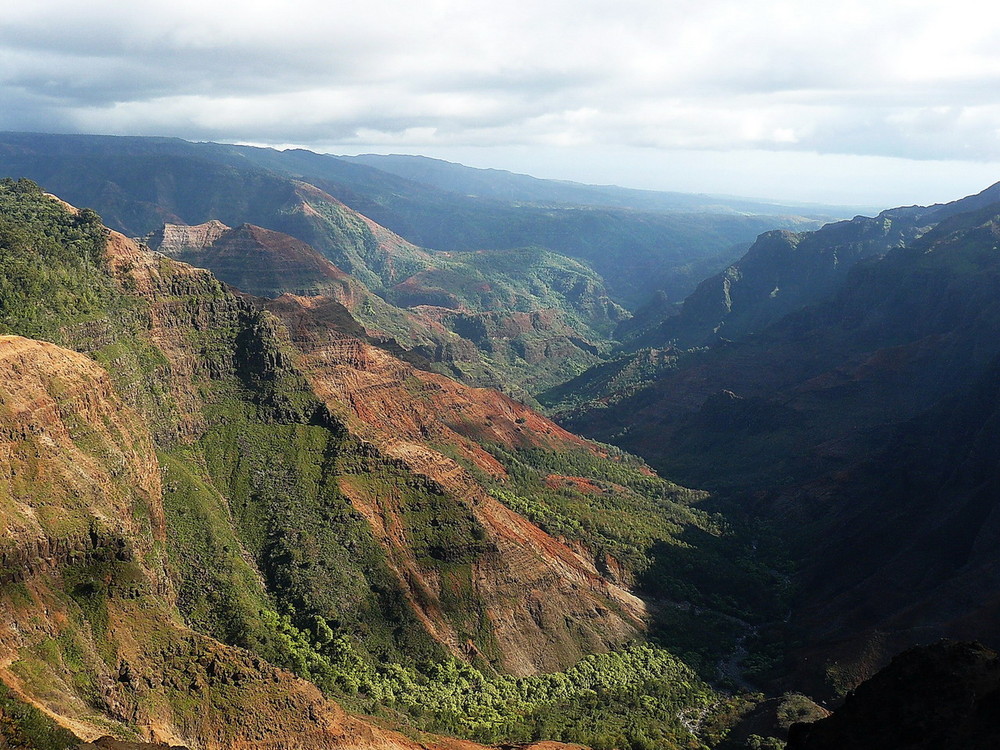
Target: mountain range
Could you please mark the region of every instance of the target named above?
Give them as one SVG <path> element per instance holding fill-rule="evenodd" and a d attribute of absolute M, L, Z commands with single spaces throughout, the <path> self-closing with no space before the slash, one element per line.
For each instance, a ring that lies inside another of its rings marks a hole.
<path fill-rule="evenodd" d="M 864 703 L 909 667 L 889 659 L 900 650 L 946 637 L 996 644 L 998 452 L 1000 186 L 945 205 L 898 208 L 818 226 L 826 209 L 561 183 L 412 157 L 351 157 L 157 139 L 0 134 L 0 171 L 13 176 L 0 182 L 0 507 L 5 530 L 0 549 L 0 735 L 12 747 L 63 748 L 81 742 L 230 747 L 440 747 L 575 742 L 600 750 L 690 747 L 826 747 L 855 731 L 875 741 L 908 715 L 903 708 L 879 728 Z M 955 684 L 978 680 L 996 660 L 981 646 L 962 646 L 911 657 L 914 671 L 976 661 Z"/>

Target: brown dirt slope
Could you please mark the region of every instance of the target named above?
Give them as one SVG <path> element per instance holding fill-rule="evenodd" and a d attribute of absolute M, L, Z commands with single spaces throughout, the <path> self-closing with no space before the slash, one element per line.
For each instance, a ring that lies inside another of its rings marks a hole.
<path fill-rule="evenodd" d="M 505 470 L 479 443 L 497 443 L 511 448 L 592 449 L 589 444 L 518 403 L 492 390 L 471 388 L 434 373 L 418 370 L 380 349 L 322 324 L 322 316 L 312 313 L 325 302 L 286 296 L 267 305 L 284 323 L 299 353 L 297 364 L 307 375 L 315 391 L 357 436 L 417 474 L 432 480 L 456 501 L 466 505 L 487 532 L 489 545 L 475 565 L 475 594 L 483 601 L 506 668 L 517 675 L 566 667 L 589 652 L 605 650 L 632 637 L 643 626 L 644 604 L 637 598 L 600 575 L 592 560 L 547 534 L 491 497 L 477 480 L 474 471 L 502 479 Z M 390 523 L 373 521 L 396 513 L 387 499 L 367 496 L 348 484 L 343 488 L 371 521 L 414 601 L 424 601 L 438 586 L 405 552 L 406 540 Z M 422 613 L 450 645 L 450 626 L 439 617 L 433 597 Z"/>
<path fill-rule="evenodd" d="M 267 297 L 275 297 L 286 291 L 308 295 L 327 294 L 351 309 L 368 291 L 307 244 L 288 235 L 249 224 L 230 228 L 214 220 L 205 224 L 194 226 L 168 224 L 148 238 L 150 248 L 185 263 L 211 270 L 220 280 L 250 294 Z"/>
<path fill-rule="evenodd" d="M 0 502 L 3 587 L 0 596 L 0 678 L 12 693 L 88 742 L 108 734 L 198 748 L 418 748 L 417 743 L 346 714 L 311 685 L 245 651 L 229 647 L 184 628 L 173 608 L 162 556 L 163 518 L 158 467 L 145 421 L 117 398 L 107 373 L 87 357 L 46 343 L 8 336 L 0 337 L 0 453 L 3 457 Z"/>

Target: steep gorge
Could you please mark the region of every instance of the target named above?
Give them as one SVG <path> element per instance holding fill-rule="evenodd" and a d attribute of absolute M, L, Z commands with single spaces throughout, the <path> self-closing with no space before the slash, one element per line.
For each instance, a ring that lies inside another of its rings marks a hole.
<path fill-rule="evenodd" d="M 880 237 L 890 217 L 913 230 L 877 256 L 858 262 L 827 291 L 768 322 L 771 301 L 744 296 L 741 318 L 733 301 L 733 322 L 759 316 L 760 330 L 744 329 L 734 339 L 687 351 L 674 350 L 672 365 L 603 410 L 583 407 L 566 423 L 595 438 L 613 441 L 646 457 L 655 467 L 686 482 L 714 489 L 729 518 L 742 518 L 759 531 L 761 546 L 777 538 L 775 557 L 793 572 L 787 620 L 772 629 L 771 637 L 786 639 L 783 672 L 815 695 L 848 691 L 900 650 L 934 637 L 977 638 L 993 644 L 998 590 L 995 556 L 997 482 L 995 411 L 998 348 L 995 333 L 1000 323 L 998 257 L 999 188 L 994 186 L 977 195 L 942 206 L 888 210 L 875 227 Z M 849 225 L 835 225 L 799 239 L 800 266 L 823 265 L 842 248 Z M 856 219 L 854 240 L 864 239 L 875 220 Z M 772 282 L 758 275 L 753 285 L 759 292 Z M 781 238 L 764 236 L 758 251 Z"/>
<path fill-rule="evenodd" d="M 403 746 L 409 741 L 349 717 L 286 667 L 368 712 L 392 705 L 381 684 L 410 659 L 434 673 L 456 657 L 490 673 L 526 674 L 569 667 L 586 655 L 622 645 L 645 629 L 644 605 L 616 582 L 630 579 L 607 554 L 556 538 L 496 500 L 497 486 L 510 480 L 507 453 L 572 451 L 607 473 L 628 467 L 495 391 L 469 388 L 406 363 L 372 342 L 339 302 L 285 297 L 270 302 L 233 293 L 209 273 L 154 253 L 100 226 L 92 212 L 76 211 L 43 196 L 30 182 L 0 185 L 3 208 L 4 298 L 0 319 L 4 331 L 26 330 L 64 346 L 9 338 L 4 419 L 11 415 L 9 455 L 27 463 L 10 465 L 11 519 L 4 537 L 5 570 L 17 570 L 0 596 L 14 624 L 4 635 L 6 688 L 87 740 L 104 733 L 205 747 L 282 746 L 294 735 L 302 747 Z M 648 669 L 686 669 L 666 655 L 637 652 L 613 659 L 650 659 Z M 683 700 L 707 700 L 688 672 Z M 39 364 L 25 385 L 26 361 L 53 362 L 51 376 Z M 41 283 L 52 291 L 39 301 L 24 294 Z M 333 306 L 336 325 L 316 314 Z"/>

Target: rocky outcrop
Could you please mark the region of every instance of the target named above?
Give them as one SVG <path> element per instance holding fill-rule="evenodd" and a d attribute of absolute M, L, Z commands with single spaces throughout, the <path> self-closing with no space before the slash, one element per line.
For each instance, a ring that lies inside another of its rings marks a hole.
<path fill-rule="evenodd" d="M 328 295 L 352 310 L 369 292 L 306 244 L 288 235 L 248 224 L 231 229 L 216 220 L 192 227 L 168 224 L 146 239 L 151 249 L 194 266 L 208 269 L 220 280 L 244 292 L 263 297 L 277 297 L 286 292 L 301 295 Z"/>
<path fill-rule="evenodd" d="M 119 233 L 110 232 L 106 252 L 110 270 L 127 293 L 141 300 L 138 325 L 145 329 L 133 347 L 119 347 L 122 360 L 110 362 L 121 394 L 146 415 L 158 445 L 191 441 L 205 429 L 202 385 L 236 369 L 234 341 L 229 340 L 254 323 L 256 312 L 250 303 L 230 293 L 210 272 L 151 253 Z M 136 362 L 136 350 L 148 352 L 144 362 Z M 95 348 L 91 342 L 80 341 L 81 348 L 88 350 Z"/>
<path fill-rule="evenodd" d="M 150 248 L 191 266 L 206 269 L 226 284 L 250 295 L 274 299 L 285 294 L 309 297 L 323 296 L 330 311 L 339 304 L 351 313 L 347 316 L 365 326 L 361 336 L 370 336 L 389 345 L 411 349 L 432 362 L 452 362 L 479 363 L 480 357 L 475 345 L 448 329 L 437 320 L 420 312 L 395 307 L 372 292 L 362 283 L 342 271 L 304 242 L 289 235 L 248 224 L 231 229 L 216 221 L 192 227 L 169 224 L 146 238 Z"/>
<path fill-rule="evenodd" d="M 208 247 L 231 229 L 218 220 L 214 219 L 204 223 L 193 226 L 167 223 L 161 228 L 147 237 L 147 243 L 151 249 L 155 250 L 171 257 L 175 257 L 184 253 L 201 251 Z"/>

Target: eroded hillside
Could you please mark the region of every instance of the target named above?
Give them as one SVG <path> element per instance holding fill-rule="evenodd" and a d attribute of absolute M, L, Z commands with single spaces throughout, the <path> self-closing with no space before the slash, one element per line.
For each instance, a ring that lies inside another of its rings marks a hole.
<path fill-rule="evenodd" d="M 236 745 L 322 747 L 366 746 L 390 748 L 415 747 L 414 743 L 351 718 L 308 683 L 270 665 L 258 657 L 190 631 L 180 623 L 167 558 L 168 539 L 159 468 L 150 434 L 141 416 L 121 402 L 107 373 L 89 357 L 52 345 L 11 335 L 0 337 L 0 453 L 2 457 L 3 595 L 0 599 L 5 625 L 0 631 L 0 674 L 9 696 L 25 702 L 80 739 L 93 740 L 110 732 L 151 741 L 207 748 L 232 747 Z"/>
<path fill-rule="evenodd" d="M 591 446 L 496 392 L 469 388 L 406 363 L 372 342 L 343 306 L 331 299 L 280 298 L 272 302 L 236 295 L 207 272 L 150 252 L 101 226 L 93 212 L 75 211 L 43 195 L 29 182 L 2 184 L 3 330 L 51 340 L 64 348 L 22 338 L 6 338 L 5 411 L 10 457 L 4 559 L 15 572 L 1 599 L 16 625 L 5 631 L 5 684 L 22 706 L 30 704 L 87 740 L 106 732 L 202 747 L 279 746 L 292 734 L 305 746 L 390 746 L 408 741 L 345 715 L 323 693 L 395 723 L 506 742 L 543 737 L 589 741 L 598 731 L 664 743 L 691 736 L 681 710 L 707 711 L 715 695 L 684 665 L 662 649 L 625 645 L 646 629 L 645 605 L 630 591 L 654 541 L 669 543 L 690 524 L 713 525 L 689 504 L 699 496 L 667 484 L 630 458 Z M 614 522 L 590 526 L 606 506 Z M 604 698 L 592 705 L 585 699 L 599 684 Z M 531 673 L 567 669 L 550 679 Z M 550 489 L 527 502 L 533 487 Z"/>

